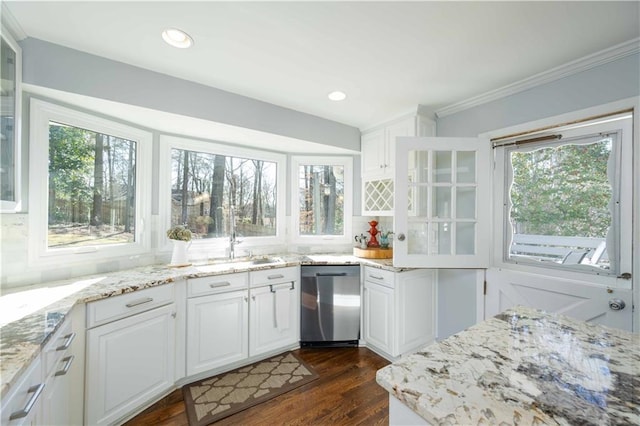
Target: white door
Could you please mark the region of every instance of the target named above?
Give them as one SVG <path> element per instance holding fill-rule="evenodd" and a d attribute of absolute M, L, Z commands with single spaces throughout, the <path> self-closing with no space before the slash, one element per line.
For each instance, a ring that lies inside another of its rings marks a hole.
<path fill-rule="evenodd" d="M 436 312 L 435 270 L 431 269 L 422 270 L 419 275 L 406 275 L 402 273 L 396 274 L 396 286 L 395 290 L 397 315 L 397 334 L 398 352 L 403 353 L 433 342 L 435 338 Z"/>
<path fill-rule="evenodd" d="M 485 307 L 485 318 L 494 315 L 509 307 L 519 304 L 559 313 L 583 320 L 631 331 L 633 319 L 632 266 L 632 120 L 629 112 L 574 126 L 557 127 L 545 133 L 496 142 L 494 188 L 494 267 L 487 271 Z M 572 118 L 565 118 L 563 122 L 571 122 Z"/>
<path fill-rule="evenodd" d="M 93 425 L 114 423 L 133 410 L 174 386 L 175 321 L 173 317 L 175 305 L 171 304 L 88 330 L 87 335 L 87 354 L 86 423 Z"/>
<path fill-rule="evenodd" d="M 364 282 L 364 329 L 365 341 L 369 344 L 389 354 L 393 355 L 393 348 L 392 339 L 394 322 L 393 319 L 394 295 L 394 290 L 390 288 L 367 281 Z"/>
<path fill-rule="evenodd" d="M 299 340 L 299 291 L 297 283 L 290 282 L 250 289 L 251 298 L 250 313 L 250 340 L 249 351 L 251 357 L 297 344 Z"/>
<path fill-rule="evenodd" d="M 72 416 L 71 397 L 71 381 L 70 376 L 72 368 L 75 368 L 74 363 L 74 356 L 67 354 L 68 355 L 61 359 L 54 373 L 47 381 L 43 398 L 43 405 L 42 420 L 43 424 L 52 425 L 68 425 L 73 424 L 71 417 Z"/>
<path fill-rule="evenodd" d="M 206 371 L 244 359 L 248 357 L 248 290 L 239 291 L 187 299 L 187 342 L 186 355 L 188 376 Z"/>
<path fill-rule="evenodd" d="M 398 139 L 396 143 L 396 157 L 394 223 L 395 239 L 393 266 L 412 267 L 463 268 L 485 268 L 489 266 L 490 226 L 490 147 L 488 140 L 472 138 L 455 138 L 407 137 Z"/>

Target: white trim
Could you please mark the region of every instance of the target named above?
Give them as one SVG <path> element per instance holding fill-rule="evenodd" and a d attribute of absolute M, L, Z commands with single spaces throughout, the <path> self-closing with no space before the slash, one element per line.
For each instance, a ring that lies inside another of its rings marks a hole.
<path fill-rule="evenodd" d="M 11 12 L 5 2 L 2 2 L 0 6 L 1 8 L 0 16 L 2 17 L 1 21 L 6 27 L 6 28 L 11 34 L 14 37 L 18 40 L 22 40 L 28 37 L 27 35 L 17 20 Z"/>
<path fill-rule="evenodd" d="M 0 27 L 2 31 L 2 37 L 14 51 L 16 55 L 15 73 L 15 96 L 14 105 L 15 109 L 14 114 L 14 192 L 15 201 L 0 200 L 0 213 L 15 213 L 22 210 L 22 152 L 23 148 L 22 139 L 22 61 L 22 49 L 5 26 L 4 21 Z M 6 7 L 3 2 L 2 7 L 3 14 Z"/>
<path fill-rule="evenodd" d="M 166 237 L 166 231 L 171 225 L 171 199 L 170 190 L 164 190 L 171 188 L 171 149 L 179 149 L 251 159 L 275 162 L 277 169 L 276 183 L 277 187 L 276 202 L 276 235 L 272 237 L 239 237 L 243 242 L 239 250 L 260 246 L 283 244 L 285 240 L 286 220 L 286 173 L 287 163 L 285 154 L 258 150 L 251 148 L 228 145 L 211 141 L 161 134 L 160 139 L 159 166 L 159 208 L 158 251 L 165 252 L 170 252 L 172 247 L 171 241 Z M 228 246 L 228 237 L 192 240 L 192 252 L 200 251 L 208 257 L 220 257 L 222 253 Z"/>
<path fill-rule="evenodd" d="M 291 221 L 292 225 L 291 232 L 291 243 L 297 243 L 318 245 L 344 243 L 347 244 L 352 242 L 353 191 L 353 158 L 344 156 L 291 156 Z M 335 165 L 344 167 L 344 178 L 343 235 L 300 235 L 299 210 L 299 194 L 298 169 L 300 165 Z"/>
<path fill-rule="evenodd" d="M 436 117 L 441 118 L 483 104 L 521 92 L 593 68 L 640 52 L 640 38 L 636 38 L 617 45 L 551 69 L 497 89 L 475 96 L 439 109 L 435 111 Z"/>
<path fill-rule="evenodd" d="M 46 266 L 59 265 L 62 260 L 69 264 L 101 261 L 151 252 L 151 193 L 145 189 L 151 187 L 152 133 L 98 117 L 93 115 L 32 98 L 30 106 L 30 146 L 29 199 L 29 266 Z M 49 250 L 47 246 L 48 220 L 48 188 L 49 120 L 56 121 L 136 141 L 136 209 L 135 242 L 126 244 L 101 245 Z"/>

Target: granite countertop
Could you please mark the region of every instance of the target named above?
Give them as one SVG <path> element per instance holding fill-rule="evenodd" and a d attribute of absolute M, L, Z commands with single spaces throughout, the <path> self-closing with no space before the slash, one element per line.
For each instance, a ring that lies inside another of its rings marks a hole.
<path fill-rule="evenodd" d="M 79 303 L 86 303 L 155 286 L 172 283 L 177 280 L 233 273 L 302 265 L 345 264 L 364 264 L 375 267 L 400 272 L 406 269 L 393 267 L 391 259 L 381 261 L 357 258 L 351 255 L 331 254 L 304 255 L 292 254 L 268 256 L 277 258 L 279 262 L 254 265 L 241 259 L 234 262 L 223 261 L 180 268 L 171 268 L 165 265 L 157 265 L 48 283 L 17 289 L 14 293 L 4 294 L 0 297 L 0 398 L 5 395 L 21 374 L 38 355 L 45 344 L 74 306 Z"/>
<path fill-rule="evenodd" d="M 585 424 L 640 424 L 640 336 L 624 331 L 596 325 L 524 307 L 517 307 L 430 346 L 378 371 L 377 382 L 393 395 L 431 424 Z"/>

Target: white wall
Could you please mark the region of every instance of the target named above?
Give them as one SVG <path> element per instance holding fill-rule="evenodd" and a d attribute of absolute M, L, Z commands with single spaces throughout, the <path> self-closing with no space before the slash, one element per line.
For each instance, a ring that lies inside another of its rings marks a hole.
<path fill-rule="evenodd" d="M 447 116 L 437 119 L 437 135 L 444 137 L 475 137 L 483 133 L 587 108 L 640 95 L 640 55 L 634 54 L 549 83 Z M 472 279 L 456 281 L 455 286 L 444 283 L 438 287 L 438 306 L 445 306 L 446 310 L 439 313 L 438 337 L 443 338 L 476 323 L 476 311 L 466 307 L 478 306 L 476 294 L 476 282 Z M 636 210 L 640 210 L 639 194 L 640 178 L 637 174 L 635 178 L 636 186 Z M 636 261 L 636 276 L 640 267 L 640 261 Z M 451 301 L 464 299 L 464 302 L 451 303 Z M 636 293 L 636 305 L 640 301 Z M 637 224 L 638 211 L 635 215 Z M 636 157 L 636 165 L 640 162 Z M 640 324 L 636 315 L 636 323 Z M 492 244 L 488 241 L 487 248 Z M 637 140 L 633 145 L 638 146 Z"/>

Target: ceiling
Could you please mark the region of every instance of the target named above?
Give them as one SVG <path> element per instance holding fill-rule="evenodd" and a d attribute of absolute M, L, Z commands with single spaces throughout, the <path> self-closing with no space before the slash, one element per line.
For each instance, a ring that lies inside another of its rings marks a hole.
<path fill-rule="evenodd" d="M 640 36 L 639 2 L 358 2 L 93 2 L 30 2 L 4 1 L 24 35 L 214 87 L 364 129 L 415 109 L 419 105 L 434 110 L 507 85 Z M 191 35 L 196 42 L 191 49 L 174 49 L 162 42 L 161 31 L 168 27 L 177 27 Z M 327 93 L 340 89 L 349 96 L 342 102 L 328 101 Z"/>

